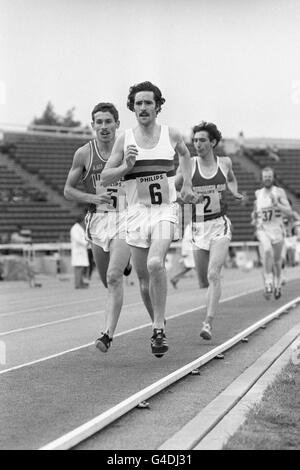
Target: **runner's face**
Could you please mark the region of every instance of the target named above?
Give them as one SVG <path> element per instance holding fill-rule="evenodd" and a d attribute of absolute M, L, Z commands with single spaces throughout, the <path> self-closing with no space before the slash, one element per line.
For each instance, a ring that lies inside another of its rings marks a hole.
<path fill-rule="evenodd" d="M 270 188 L 273 184 L 274 179 L 274 175 L 273 171 L 269 170 L 262 172 L 262 179 L 263 183 L 266 188 Z"/>
<path fill-rule="evenodd" d="M 94 121 L 92 122 L 92 126 L 95 132 L 96 132 L 97 138 L 100 142 L 105 143 L 109 143 L 114 141 L 115 139 L 116 130 L 119 126 L 119 121 L 116 122 L 113 115 L 107 111 L 98 111 L 94 116 Z"/>
<path fill-rule="evenodd" d="M 193 138 L 193 143 L 198 156 L 203 157 L 205 157 L 213 148 L 214 143 L 215 145 L 215 140 L 211 141 L 209 139 L 209 135 L 207 131 L 199 131 L 197 132 L 196 132 Z"/>
<path fill-rule="evenodd" d="M 154 93 L 151 91 L 144 91 L 136 93 L 134 103 L 134 109 L 138 122 L 142 125 L 147 125 L 155 121 L 157 114 L 157 110 L 156 103 L 154 97 Z"/>

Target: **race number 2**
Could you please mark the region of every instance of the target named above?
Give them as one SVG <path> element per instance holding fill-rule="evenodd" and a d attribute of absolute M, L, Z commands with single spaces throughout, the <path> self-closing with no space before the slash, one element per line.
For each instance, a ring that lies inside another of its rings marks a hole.
<path fill-rule="evenodd" d="M 202 188 L 200 187 L 193 187 L 194 191 L 198 194 L 203 196 L 203 200 L 202 203 L 197 203 L 196 206 L 196 212 L 197 216 L 215 214 L 219 213 L 221 209 L 220 206 L 220 195 L 218 191 L 216 190 L 209 193 L 211 194 L 204 194 Z"/>

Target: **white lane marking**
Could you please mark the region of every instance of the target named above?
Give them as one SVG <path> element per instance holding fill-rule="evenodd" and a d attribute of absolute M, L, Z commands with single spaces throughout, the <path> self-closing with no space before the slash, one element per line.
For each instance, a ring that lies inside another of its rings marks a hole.
<path fill-rule="evenodd" d="M 34 307 L 27 309 L 20 310 L 13 312 L 4 313 L 0 313 L 0 318 L 5 317 L 10 317 L 19 314 L 31 312 L 40 311 L 53 308 L 60 307 L 77 304 L 83 303 L 87 303 L 93 301 L 99 301 L 101 297 L 100 293 L 98 297 L 90 298 L 88 299 L 76 300 L 69 302 L 67 302 L 56 304 Z M 137 290 L 130 292 L 130 294 L 135 294 L 139 291 Z M 172 292 L 174 293 L 168 294 L 170 295 L 168 296 L 177 294 L 177 292 Z M 190 290 L 193 290 L 200 289 L 197 287 L 194 288 Z M 72 291 L 70 294 L 72 295 Z"/>
<path fill-rule="evenodd" d="M 67 302 L 56 304 L 49 305 L 45 306 L 34 307 L 29 309 L 20 310 L 15 312 L 8 313 L 4 313 L 0 314 L 0 317 L 10 316 L 17 315 L 17 314 L 31 312 L 36 311 L 40 311 L 45 309 L 49 309 L 59 307 L 76 304 L 82 303 L 86 303 L 92 301 L 100 300 L 100 296 L 88 299 L 79 300 L 75 300 L 71 302 Z"/>
<path fill-rule="evenodd" d="M 0 371 L 0 375 L 11 371 L 20 369 L 29 366 L 33 365 L 67 354 L 81 349 L 86 348 L 94 344 L 94 342 L 92 342 L 70 349 L 42 358 L 33 361 L 8 368 Z M 186 314 L 192 313 L 205 307 L 207 305 L 203 304 L 192 309 L 186 310 L 177 314 L 167 317 L 167 320 L 170 320 Z M 221 303 L 226 302 L 261 290 L 261 289 L 253 289 L 246 291 L 241 294 L 237 294 L 224 299 L 219 302 Z M 137 327 L 133 328 L 117 334 L 113 336 L 115 337 L 122 336 L 146 327 L 151 326 L 151 323 L 147 323 Z"/>
<path fill-rule="evenodd" d="M 0 337 L 2 336 L 6 336 L 12 334 L 26 331 L 36 329 L 66 322 L 80 319 L 101 314 L 105 312 L 105 310 L 100 310 L 98 311 L 90 312 L 85 314 L 68 317 L 64 318 L 65 319 L 56 320 L 26 327 L 10 330 L 8 330 L 4 332 L 0 332 Z M 144 304 L 141 302 L 135 302 L 135 303 L 124 305 L 123 308 Z M 198 288 L 197 287 L 193 290 L 197 290 Z M 178 314 L 181 315 L 182 313 Z"/>
<path fill-rule="evenodd" d="M 38 450 L 66 450 L 72 448 L 113 422 L 135 407 L 139 403 L 151 397 L 188 374 L 194 369 L 207 363 L 217 355 L 225 351 L 258 329 L 262 325 L 269 322 L 277 316 L 289 306 L 300 301 L 300 297 L 298 297 L 273 312 L 220 345 L 214 348 L 207 353 L 148 386 L 119 403 L 91 420 L 63 435 L 59 438 L 43 446 Z"/>
<path fill-rule="evenodd" d="M 8 330 L 8 331 L 0 333 L 0 337 L 2 336 L 6 336 L 10 334 L 17 333 L 34 329 L 36 329 L 61 323 L 80 319 L 100 314 L 105 312 L 105 310 L 97 310 L 99 311 L 90 312 L 86 314 L 71 316 L 73 317 L 69 317 L 62 319 L 53 321 L 40 324 L 12 330 Z M 124 305 L 123 308 L 130 307 L 137 305 L 141 305 L 143 303 L 141 302 L 134 302 L 136 303 L 128 304 Z"/>
<path fill-rule="evenodd" d="M 99 297 L 93 297 L 89 299 L 77 300 L 75 300 L 71 302 L 66 302 L 57 304 L 47 305 L 20 310 L 18 310 L 15 312 L 10 312 L 0 313 L 0 318 L 5 317 L 9 317 L 14 315 L 18 315 L 20 313 L 25 313 L 39 311 L 44 310 L 48 310 L 52 308 L 60 307 L 64 307 L 68 305 L 71 305 L 92 302 L 98 300 L 100 300 L 101 297 L 100 292 Z M 230 285 L 241 284 L 245 283 L 245 279 L 238 279 L 238 280 L 230 282 Z M 174 292 L 172 291 L 168 293 L 168 296 L 172 296 L 177 294 L 179 292 Z M 190 290 L 197 290 L 200 288 L 197 286 Z M 139 291 L 137 290 L 134 291 L 130 293 L 136 293 Z M 37 300 L 39 299 L 34 299 Z"/>

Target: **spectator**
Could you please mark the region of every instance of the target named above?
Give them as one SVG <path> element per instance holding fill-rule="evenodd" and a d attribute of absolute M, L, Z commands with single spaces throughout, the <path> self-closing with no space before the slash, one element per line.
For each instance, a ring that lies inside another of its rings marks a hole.
<path fill-rule="evenodd" d="M 84 272 L 85 268 L 89 266 L 88 252 L 87 248 L 88 244 L 85 237 L 84 220 L 82 216 L 78 217 L 76 223 L 72 227 L 70 231 L 71 245 L 71 263 L 74 268 L 75 289 L 80 289 L 88 287 L 90 285 L 83 282 Z"/>
<path fill-rule="evenodd" d="M 13 189 L 12 196 L 12 202 L 22 202 L 24 200 L 23 191 L 20 189 L 15 189 L 14 191 Z"/>
<path fill-rule="evenodd" d="M 32 243 L 32 233 L 30 229 L 25 229 L 21 226 L 23 225 L 18 224 L 16 227 L 16 231 L 12 233 L 10 239 L 10 243 L 21 243 L 19 244 L 26 243 Z"/>
<path fill-rule="evenodd" d="M 5 189 L 1 191 L 1 195 L 0 196 L 1 202 L 5 202 L 4 203 L 12 201 L 11 200 L 11 195 L 10 190 Z"/>

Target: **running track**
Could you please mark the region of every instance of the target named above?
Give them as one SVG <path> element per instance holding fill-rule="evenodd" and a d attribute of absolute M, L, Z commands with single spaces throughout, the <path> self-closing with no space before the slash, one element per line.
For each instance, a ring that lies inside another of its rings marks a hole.
<path fill-rule="evenodd" d="M 73 291 L 71 283 L 51 281 L 41 289 L 30 289 L 21 283 L 1 285 L 0 340 L 5 341 L 7 352 L 7 363 L 0 368 L 1 392 L 1 420 L 4 425 L 0 433 L 1 448 L 27 449 L 38 448 L 110 408 L 129 396 L 198 357 L 224 341 L 299 294 L 299 279 L 289 282 L 281 300 L 266 302 L 261 295 L 261 278 L 258 272 L 245 273 L 235 270 L 225 270 L 224 275 L 223 299 L 237 297 L 221 304 L 219 317 L 214 330 L 214 340 L 208 343 L 200 340 L 198 334 L 205 310 L 198 307 L 204 304 L 204 291 L 198 291 L 195 279 L 188 278 L 182 281 L 177 291 L 169 290 L 167 314 L 169 318 L 167 328 L 170 350 L 161 361 L 151 356 L 149 341 L 151 330 L 149 326 L 144 327 L 148 322 L 148 317 L 140 301 L 136 286 L 126 286 L 125 307 L 122 313 L 117 336 L 109 353 L 105 355 L 99 353 L 92 344 L 102 322 L 105 294 L 96 280 L 88 291 Z M 291 277 L 297 278 L 300 271 L 292 270 Z M 142 328 L 130 332 L 125 332 L 138 327 Z M 17 284 L 18 292 L 14 293 Z"/>

